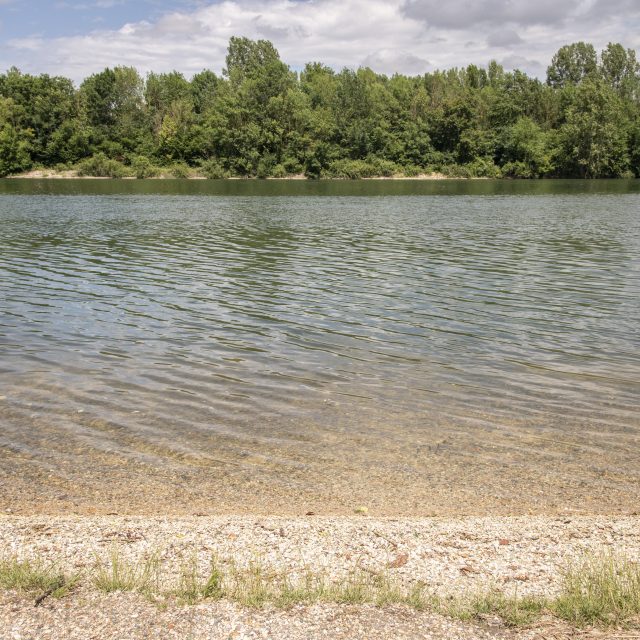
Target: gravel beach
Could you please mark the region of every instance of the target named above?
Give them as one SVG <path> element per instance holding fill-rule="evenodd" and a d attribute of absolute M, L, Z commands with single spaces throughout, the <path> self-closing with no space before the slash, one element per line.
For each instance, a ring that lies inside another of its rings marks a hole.
<path fill-rule="evenodd" d="M 0 557 L 41 558 L 76 572 L 106 560 L 115 547 L 123 557 L 135 561 L 154 551 L 160 555 L 164 580 L 171 581 L 181 560 L 192 557 L 204 568 L 212 555 L 241 567 L 259 561 L 263 567 L 295 576 L 310 570 L 336 582 L 355 570 L 384 571 L 402 584 L 422 583 L 442 598 L 495 588 L 509 595 L 553 595 L 559 587 L 562 570 L 574 559 L 587 552 L 617 551 L 640 561 L 640 516 L 411 518 L 327 517 L 310 516 L 293 518 L 236 516 L 146 517 L 103 516 L 91 517 L 4 516 L 0 518 Z M 55 638 L 98 638 L 106 640 L 148 638 L 499 638 L 626 637 L 618 633 L 570 631 L 554 622 L 550 627 L 511 631 L 494 620 L 465 623 L 400 606 L 384 607 L 319 604 L 284 610 L 249 610 L 225 601 L 186 606 L 171 605 L 162 609 L 131 593 L 102 594 L 85 585 L 61 600 L 48 599 L 37 609 L 30 598 L 8 591 L 0 596 L 0 639 Z"/>

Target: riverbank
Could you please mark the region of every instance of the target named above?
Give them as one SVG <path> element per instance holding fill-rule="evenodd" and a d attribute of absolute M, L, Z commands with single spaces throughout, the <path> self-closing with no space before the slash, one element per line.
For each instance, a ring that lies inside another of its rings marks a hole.
<path fill-rule="evenodd" d="M 77 170 L 38 169 L 18 174 L 6 176 L 10 179 L 34 179 L 38 180 L 47 179 L 57 180 L 64 179 L 99 179 L 136 180 L 135 176 L 112 177 L 108 176 L 94 176 L 80 175 Z M 487 178 L 471 177 L 462 177 L 449 176 L 436 172 L 408 176 L 400 174 L 389 176 L 362 177 L 363 180 L 463 180 L 483 180 Z M 304 180 L 309 179 L 303 174 L 293 174 L 282 177 L 268 177 L 263 179 L 279 181 Z M 145 178 L 155 180 L 176 179 L 178 178 L 168 170 L 157 175 L 149 176 Z M 206 176 L 194 170 L 188 175 L 181 175 L 178 179 L 195 180 L 207 180 Z M 221 179 L 230 180 L 258 180 L 261 178 L 245 176 L 229 176 Z M 348 180 L 348 178 L 323 178 L 323 180 Z"/>
<path fill-rule="evenodd" d="M 581 558 L 613 553 L 640 562 L 640 517 L 558 517 L 374 519 L 362 516 L 281 518 L 273 517 L 24 517 L 0 517 L 0 559 L 15 558 L 58 568 L 76 582 L 60 599 L 48 597 L 37 607 L 33 607 L 34 594 L 0 589 L 0 636 L 10 638 L 196 638 L 320 638 L 331 631 L 335 638 L 518 638 L 622 637 L 597 626 L 590 631 L 575 631 L 575 625 L 533 606 L 560 595 L 566 569 Z M 206 592 L 193 587 L 210 573 L 213 557 L 221 580 L 241 576 L 244 592 Z M 323 594 L 312 597 L 310 580 L 322 580 Z M 138 577 L 127 584 L 121 578 L 134 569 Z M 116 564 L 122 581 L 111 590 Z M 283 593 L 283 580 L 300 588 Z M 479 601 L 495 611 L 480 612 Z M 147 576 L 147 587 L 142 587 L 143 574 Z"/>

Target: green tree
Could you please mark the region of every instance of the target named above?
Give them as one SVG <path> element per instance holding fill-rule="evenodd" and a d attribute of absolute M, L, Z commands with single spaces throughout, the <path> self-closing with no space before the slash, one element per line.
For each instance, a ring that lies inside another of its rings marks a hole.
<path fill-rule="evenodd" d="M 522 117 L 514 124 L 506 129 L 503 134 L 501 144 L 501 159 L 505 175 L 522 178 L 533 178 L 551 174 L 554 169 L 552 158 L 552 146 L 548 132 L 543 131 L 541 127 L 529 117 Z"/>
<path fill-rule="evenodd" d="M 633 100 L 638 98 L 640 94 L 640 65 L 637 60 L 635 51 L 631 49 L 626 49 L 620 44 L 615 44 L 609 43 L 606 48 L 602 51 L 601 58 L 601 69 L 604 80 L 615 90 L 622 96 L 629 100 Z"/>
<path fill-rule="evenodd" d="M 19 124 L 21 117 L 21 108 L 17 106 L 11 98 L 0 98 L 0 177 L 26 170 L 31 166 L 30 146 L 31 132 L 20 128 Z"/>
<path fill-rule="evenodd" d="M 561 175 L 586 178 L 617 177 L 624 175 L 629 169 L 628 141 L 629 133 L 629 123 L 626 117 L 620 97 L 602 80 L 591 80 L 583 82 L 576 90 L 573 101 L 565 115 L 565 121 L 558 131 L 558 145 L 556 153 L 557 165 Z"/>
<path fill-rule="evenodd" d="M 593 78 L 598 74 L 597 56 L 593 45 L 582 42 L 562 46 L 552 59 L 551 65 L 547 68 L 547 83 L 551 86 L 558 88 L 571 84 L 576 85 L 588 78 Z"/>

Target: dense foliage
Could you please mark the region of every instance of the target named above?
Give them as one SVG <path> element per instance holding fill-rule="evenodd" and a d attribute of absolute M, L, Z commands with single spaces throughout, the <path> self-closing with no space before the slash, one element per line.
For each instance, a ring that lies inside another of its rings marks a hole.
<path fill-rule="evenodd" d="M 152 177 L 164 166 L 174 176 L 187 177 L 194 168 L 207 177 L 243 176 L 280 177 L 301 172 L 310 177 L 354 178 L 439 171 L 453 176 L 572 177 L 640 176 L 640 68 L 634 51 L 612 43 L 598 56 L 591 45 L 579 42 L 560 48 L 548 68 L 546 84 L 519 71 L 507 72 L 494 61 L 485 69 L 474 65 L 416 77 L 379 75 L 367 68 L 337 72 L 319 63 L 310 63 L 298 74 L 285 65 L 271 43 L 232 37 L 222 77 L 206 69 L 189 80 L 177 72 L 141 76 L 133 67 L 109 68 L 86 79 L 77 90 L 67 78 L 27 75 L 14 68 L 0 76 L 0 176 L 39 167 L 76 168 L 82 175 Z"/>

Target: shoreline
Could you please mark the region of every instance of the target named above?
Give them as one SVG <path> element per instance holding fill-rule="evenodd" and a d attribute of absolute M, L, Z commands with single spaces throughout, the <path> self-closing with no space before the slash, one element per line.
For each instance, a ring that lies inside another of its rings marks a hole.
<path fill-rule="evenodd" d="M 16 180 L 115 180 L 137 180 L 136 176 L 129 176 L 116 178 L 104 176 L 81 176 L 74 170 L 60 171 L 52 169 L 39 169 L 18 174 L 8 175 L 5 179 Z M 437 181 L 444 180 L 488 180 L 484 177 L 463 177 L 447 176 L 438 172 L 420 174 L 413 176 L 396 175 L 390 176 L 379 176 L 359 178 L 357 180 L 379 180 L 383 181 L 392 180 L 402 181 L 429 180 Z M 333 181 L 348 182 L 353 180 L 348 178 L 322 178 L 315 180 L 307 177 L 302 174 L 294 174 L 289 176 L 260 178 L 253 176 L 232 176 L 224 178 L 219 178 L 215 180 L 222 180 L 241 181 L 245 180 L 254 181 L 305 181 L 316 182 Z M 145 180 L 209 180 L 204 175 L 196 174 L 182 178 L 177 178 L 168 174 L 164 174 L 147 178 Z"/>
<path fill-rule="evenodd" d="M 498 516 L 383 518 L 364 516 L 246 516 L 18 516 L 0 515 L 0 557 L 38 558 L 70 568 L 86 567 L 97 558 L 104 558 L 116 546 L 127 560 L 157 550 L 172 573 L 171 561 L 194 554 L 204 567 L 213 554 L 223 563 L 232 560 L 241 567 L 258 560 L 269 570 L 285 569 L 291 576 L 305 571 L 324 572 L 330 579 L 338 579 L 359 568 L 375 572 L 389 569 L 401 583 L 423 582 L 446 595 L 498 585 L 505 593 L 515 588 L 521 596 L 553 594 L 557 592 L 562 572 L 576 555 L 615 551 L 640 563 L 640 516 Z"/>
<path fill-rule="evenodd" d="M 344 583 L 354 571 L 387 579 L 404 590 L 420 584 L 444 603 L 492 592 L 522 599 L 551 598 L 559 593 L 563 572 L 575 560 L 587 554 L 616 552 L 640 563 L 640 516 L 414 518 L 210 516 L 199 517 L 79 516 L 4 516 L 0 516 L 0 557 L 38 560 L 83 576 L 79 585 L 60 599 L 48 598 L 42 606 L 33 608 L 33 598 L 0 589 L 0 636 L 27 638 L 126 638 L 241 637 L 321 638 L 339 623 L 349 628 L 341 638 L 432 638 L 437 639 L 540 638 L 539 631 L 554 629 L 556 638 L 574 637 L 572 625 L 548 615 L 514 629 L 497 615 L 481 615 L 468 619 L 461 613 L 436 611 L 399 603 L 327 601 L 276 606 L 226 599 L 198 599 L 187 604 L 158 594 L 170 593 L 171 585 L 184 585 L 184 566 L 193 566 L 193 574 L 205 572 L 214 556 L 221 567 L 256 577 L 256 566 L 266 581 L 283 575 L 293 582 L 310 575 L 320 575 L 331 584 Z M 154 590 L 145 596 L 123 588 L 107 593 L 89 579 L 90 571 L 113 564 L 116 553 L 122 568 L 139 565 L 143 558 L 156 557 L 158 569 Z M 95 622 L 92 616 L 85 617 L 87 603 L 99 612 L 100 635 L 86 635 Z M 45 625 L 51 635 L 28 635 Z M 604 630 L 597 630 L 597 638 L 609 637 Z M 231 636 L 234 629 L 243 631 L 239 636 Z M 159 615 L 164 627 L 155 627 Z M 18 625 L 23 635 L 15 636 Z"/>

